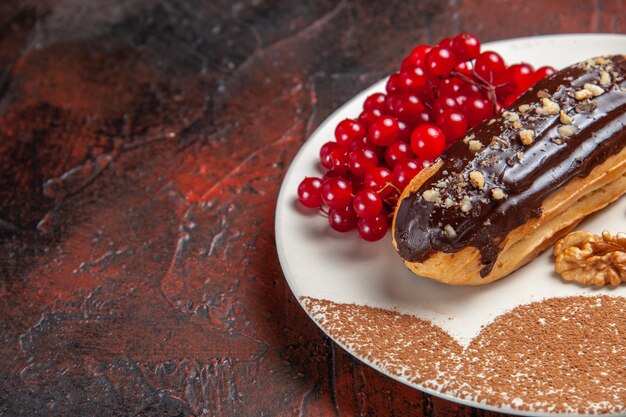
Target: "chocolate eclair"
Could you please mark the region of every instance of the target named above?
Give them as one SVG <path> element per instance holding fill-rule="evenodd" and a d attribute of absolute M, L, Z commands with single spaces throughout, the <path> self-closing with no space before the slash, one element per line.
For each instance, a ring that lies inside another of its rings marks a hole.
<path fill-rule="evenodd" d="M 594 58 L 568 67 L 542 80 L 524 94 L 509 108 L 494 118 L 483 122 L 468 132 L 466 136 L 446 150 L 440 159 L 417 175 L 402 193 L 395 211 L 392 229 L 394 245 L 408 267 L 416 274 L 453 285 L 482 285 L 504 277 L 527 263 L 569 231 L 587 215 L 604 207 L 626 191 L 626 56 L 617 55 Z"/>

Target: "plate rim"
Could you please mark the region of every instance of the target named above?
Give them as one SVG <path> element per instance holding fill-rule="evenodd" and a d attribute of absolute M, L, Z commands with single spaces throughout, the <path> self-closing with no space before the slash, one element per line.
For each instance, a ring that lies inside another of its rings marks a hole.
<path fill-rule="evenodd" d="M 289 263 L 285 256 L 283 235 L 280 231 L 281 219 L 290 203 L 288 199 L 293 199 L 293 190 L 288 190 L 287 181 L 293 168 L 304 158 L 307 153 L 309 141 L 327 126 L 336 115 L 343 112 L 346 107 L 361 95 L 386 81 L 389 76 L 386 76 L 366 87 L 347 100 L 324 119 L 300 146 L 281 180 L 281 184 L 278 194 L 274 219 L 274 232 L 278 258 L 285 279 L 292 293 L 300 306 L 317 327 L 332 341 L 357 360 L 376 370 L 384 375 L 421 392 L 459 404 L 488 411 L 501 412 L 513 415 L 536 417 L 571 416 L 621 416 L 621 413 L 601 414 L 579 414 L 520 410 L 509 406 L 499 407 L 477 401 L 464 399 L 411 382 L 388 372 L 365 357 L 359 357 L 354 353 L 343 343 L 330 335 L 305 307 L 301 299 L 303 295 L 294 279 L 289 276 L 286 270 Z M 607 40 L 626 40 L 626 34 L 604 33 L 568 33 L 566 34 L 552 34 L 502 39 L 482 44 L 481 49 L 486 48 L 495 50 L 505 45 L 509 46 L 529 42 L 535 42 L 548 43 L 552 41 L 570 40 L 574 41 L 583 39 L 592 41 Z"/>

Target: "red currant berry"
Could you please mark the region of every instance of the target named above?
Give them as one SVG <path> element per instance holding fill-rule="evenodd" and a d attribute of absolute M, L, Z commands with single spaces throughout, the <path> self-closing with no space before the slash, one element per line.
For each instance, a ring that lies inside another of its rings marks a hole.
<path fill-rule="evenodd" d="M 493 116 L 493 107 L 490 102 L 484 99 L 480 98 L 471 98 L 464 103 L 463 108 L 463 112 L 467 120 L 467 123 L 470 128 L 475 126 L 484 120 L 492 116 Z"/>
<path fill-rule="evenodd" d="M 452 49 L 453 43 L 453 39 L 451 38 L 443 38 L 436 46 L 450 50 Z"/>
<path fill-rule="evenodd" d="M 331 151 L 340 147 L 336 142 L 327 142 L 320 148 L 320 152 L 319 157 L 321 165 L 326 169 L 333 169 L 333 163 L 331 155 Z"/>
<path fill-rule="evenodd" d="M 398 189 L 403 190 L 410 182 L 419 172 L 421 168 L 415 160 L 411 159 L 398 162 L 393 169 L 392 176 L 392 182 Z"/>
<path fill-rule="evenodd" d="M 442 129 L 436 126 L 428 124 L 419 126 L 413 130 L 411 137 L 411 148 L 415 154 L 424 159 L 434 159 L 439 157 L 445 149 L 446 145 L 446 137 Z"/>
<path fill-rule="evenodd" d="M 437 117 L 436 125 L 440 127 L 444 134 L 448 145 L 449 145 L 455 142 L 464 135 L 467 130 L 468 125 L 465 116 L 461 113 L 457 111 L 445 111 Z"/>
<path fill-rule="evenodd" d="M 369 137 L 377 146 L 387 146 L 389 145 L 398 139 L 399 133 L 398 123 L 396 119 L 390 116 L 382 116 L 372 123 L 369 128 Z"/>
<path fill-rule="evenodd" d="M 452 46 L 452 51 L 458 63 L 468 61 L 474 59 L 478 57 L 480 53 L 480 48 L 481 44 L 477 37 L 472 34 L 468 33 L 464 33 L 456 36 L 453 41 Z"/>
<path fill-rule="evenodd" d="M 377 167 L 370 170 L 366 175 L 364 181 L 364 186 L 373 190 L 383 197 L 389 194 L 393 188 L 389 184 L 391 181 L 391 177 L 392 175 L 390 170 L 384 167 Z"/>
<path fill-rule="evenodd" d="M 356 193 L 360 191 L 365 188 L 364 185 L 364 179 L 363 177 L 351 176 L 349 180 L 352 188 L 353 193 Z"/>
<path fill-rule="evenodd" d="M 391 94 L 400 90 L 400 77 L 398 73 L 393 73 L 395 74 L 391 74 L 386 84 L 386 90 L 387 94 Z"/>
<path fill-rule="evenodd" d="M 361 124 L 365 126 L 369 126 L 383 114 L 381 110 L 382 109 L 375 108 L 371 109 L 366 109 L 359 115 L 358 119 Z"/>
<path fill-rule="evenodd" d="M 321 194 L 322 182 L 320 178 L 314 177 L 306 177 L 300 184 L 298 188 L 298 198 L 301 204 L 307 207 L 312 208 L 317 208 L 321 207 L 322 203 L 322 199 Z"/>
<path fill-rule="evenodd" d="M 375 191 L 366 188 L 358 192 L 355 196 L 353 202 L 353 207 L 357 217 L 366 218 L 372 217 L 381 213 L 383 206 L 381 197 Z"/>
<path fill-rule="evenodd" d="M 411 131 L 411 127 L 407 123 L 400 121 L 398 121 L 398 126 L 399 132 L 398 139 L 399 141 L 408 142 L 410 139 Z M 418 116 L 418 121 L 421 121 L 422 116 L 420 112 L 419 118 Z"/>
<path fill-rule="evenodd" d="M 376 154 L 373 150 L 366 148 L 359 148 L 349 153 L 349 160 L 348 165 L 351 172 L 356 176 L 360 177 L 364 177 L 370 169 L 376 167 L 378 164 L 378 158 Z"/>
<path fill-rule="evenodd" d="M 347 145 L 355 139 L 365 135 L 365 129 L 362 124 L 357 121 L 350 119 L 343 119 L 337 126 L 335 130 L 335 138 L 337 142 L 341 147 Z"/>
<path fill-rule="evenodd" d="M 324 183 L 331 178 L 340 177 L 341 177 L 342 174 L 340 174 L 332 170 L 328 170 L 330 171 L 325 172 L 322 177 L 322 183 Z"/>
<path fill-rule="evenodd" d="M 407 92 L 419 92 L 424 86 L 428 82 L 428 77 L 424 70 L 420 65 L 416 67 L 402 70 L 399 74 L 399 90 Z"/>
<path fill-rule="evenodd" d="M 519 97 L 520 94 L 521 96 L 521 92 L 513 92 L 512 94 L 505 98 L 503 102 L 502 103 L 502 107 L 505 108 L 509 108 Z"/>
<path fill-rule="evenodd" d="M 459 109 L 463 109 L 466 102 L 468 101 L 469 97 L 461 93 L 458 93 L 454 98 L 458 106 L 457 108 Z"/>
<path fill-rule="evenodd" d="M 433 160 L 420 157 L 416 159 L 416 161 L 420 169 L 421 170 L 428 167 L 432 165 L 433 161 Z"/>
<path fill-rule="evenodd" d="M 344 208 L 352 202 L 352 189 L 350 183 L 343 178 L 339 177 L 332 177 L 323 183 L 321 195 L 323 201 L 329 208 L 340 209 Z"/>
<path fill-rule="evenodd" d="M 496 86 L 496 95 L 497 99 L 501 101 L 510 95 L 517 88 L 511 79 L 511 75 L 507 68 L 507 70 L 504 73 L 500 75 L 494 83 Z"/>
<path fill-rule="evenodd" d="M 547 77 L 557 72 L 556 69 L 550 66 L 545 66 L 538 68 L 534 75 L 534 80 L 533 78 L 534 83 L 535 83 L 546 77 Z"/>
<path fill-rule="evenodd" d="M 340 209 L 329 209 L 328 218 L 329 223 L 331 227 L 335 230 L 339 232 L 347 232 L 354 229 L 357 225 L 358 220 L 356 215 L 351 205 L 350 205 Z"/>
<path fill-rule="evenodd" d="M 522 63 L 511 65 L 507 70 L 508 74 L 512 84 L 516 87 L 516 89 L 524 91 L 531 87 L 534 83 L 534 70 L 532 66 L 526 63 Z"/>
<path fill-rule="evenodd" d="M 383 238 L 387 232 L 388 226 L 388 222 L 386 216 L 380 214 L 373 217 L 360 219 L 358 222 L 358 231 L 359 237 L 365 240 L 370 242 L 377 241 Z"/>
<path fill-rule="evenodd" d="M 417 126 L 424 124 L 427 124 L 432 123 L 433 119 L 431 113 L 428 109 L 424 109 L 419 115 L 417 122 L 414 124 Z"/>
<path fill-rule="evenodd" d="M 347 149 L 342 147 L 338 147 L 331 150 L 330 153 L 330 159 L 332 163 L 332 170 L 340 174 L 348 173 L 348 156 Z"/>
<path fill-rule="evenodd" d="M 392 207 L 396 207 L 398 200 L 400 196 L 400 192 L 396 189 L 395 188 L 391 190 L 391 191 L 385 198 L 385 200 L 384 200 L 386 204 Z"/>
<path fill-rule="evenodd" d="M 443 96 L 452 97 L 456 96 L 459 93 L 465 82 L 455 77 L 450 77 L 442 80 L 439 86 L 439 96 Z"/>
<path fill-rule="evenodd" d="M 468 99 L 471 98 L 477 97 L 478 98 L 483 98 L 483 96 L 481 90 L 477 85 L 468 83 L 464 83 L 461 87 L 458 94 L 466 96 Z"/>
<path fill-rule="evenodd" d="M 439 82 L 435 84 L 432 83 L 432 80 L 429 79 L 429 81 L 422 91 L 420 91 L 419 95 L 422 101 L 431 105 L 438 96 L 438 90 L 437 90 Z"/>
<path fill-rule="evenodd" d="M 372 150 L 376 148 L 376 147 L 367 136 L 363 136 L 356 139 L 349 144 L 346 149 L 347 149 L 348 154 L 349 153 L 357 149 L 366 148 L 372 149 Z"/>
<path fill-rule="evenodd" d="M 394 107 L 394 114 L 398 119 L 400 121 L 411 124 L 415 124 L 419 122 L 422 114 L 425 109 L 425 107 L 419 97 L 412 93 L 404 93 L 396 101 Z"/>
<path fill-rule="evenodd" d="M 487 51 L 480 54 L 476 59 L 474 66 L 474 73 L 485 81 L 491 83 L 499 77 L 506 69 L 504 61 L 500 55 L 492 51 Z"/>
<path fill-rule="evenodd" d="M 363 107 L 365 110 L 369 110 L 376 109 L 383 110 L 385 107 L 386 95 L 382 93 L 374 93 L 366 98 L 365 103 L 364 101 Z"/>
<path fill-rule="evenodd" d="M 396 109 L 399 105 L 399 103 L 401 99 L 401 94 L 403 93 L 398 92 L 397 93 L 391 94 L 387 97 L 385 104 L 384 113 L 387 114 L 391 115 L 395 115 Z"/>
<path fill-rule="evenodd" d="M 406 159 L 410 159 L 414 157 L 413 151 L 412 151 L 410 146 L 406 142 L 398 141 L 390 145 L 385 149 L 385 161 L 389 167 L 393 167 L 399 162 Z"/>
<path fill-rule="evenodd" d="M 433 74 L 440 77 L 444 77 L 448 76 L 454 67 L 455 61 L 450 50 L 442 47 L 436 46 L 427 54 L 426 61 L 426 68 Z"/>
<path fill-rule="evenodd" d="M 413 51 L 403 60 L 401 65 L 401 69 L 417 67 L 419 65 L 423 63 L 428 52 L 430 51 L 431 47 L 426 45 L 420 45 L 413 49 Z"/>
<path fill-rule="evenodd" d="M 466 62 L 461 62 L 455 66 L 455 71 L 459 72 L 468 76 L 472 76 L 472 65 Z"/>
<path fill-rule="evenodd" d="M 412 60 L 410 56 L 406 56 L 402 61 L 400 65 L 400 68 L 401 70 L 413 68 L 414 67 L 418 65 L 414 62 Z"/>
<path fill-rule="evenodd" d="M 433 114 L 437 115 L 437 116 L 447 110 L 458 110 L 459 106 L 455 98 L 447 96 L 440 95 L 433 104 Z"/>

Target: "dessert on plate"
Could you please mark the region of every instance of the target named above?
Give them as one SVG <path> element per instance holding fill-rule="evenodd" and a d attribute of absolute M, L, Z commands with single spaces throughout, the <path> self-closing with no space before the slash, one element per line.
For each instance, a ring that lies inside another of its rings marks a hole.
<path fill-rule="evenodd" d="M 537 83 L 502 113 L 468 131 L 464 138 L 449 147 L 433 165 L 421 171 L 404 190 L 397 205 L 392 226 L 393 242 L 405 263 L 414 273 L 439 281 L 456 285 L 483 285 L 504 277 L 530 261 L 568 232 L 587 215 L 601 209 L 626 192 L 626 59 L 623 54 L 587 60 L 564 69 Z"/>

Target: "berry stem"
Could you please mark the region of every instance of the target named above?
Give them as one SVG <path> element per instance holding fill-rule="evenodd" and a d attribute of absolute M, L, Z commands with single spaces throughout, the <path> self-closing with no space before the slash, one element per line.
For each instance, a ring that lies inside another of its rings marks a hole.
<path fill-rule="evenodd" d="M 497 103 L 496 88 L 492 84 L 485 80 L 472 69 L 472 73 L 476 78 L 474 79 L 456 70 L 452 71 L 451 75 L 473 85 L 474 85 L 483 90 L 487 93 L 488 99 L 493 107 L 494 114 L 497 114 Z"/>
<path fill-rule="evenodd" d="M 381 191 L 388 186 L 392 187 L 394 189 L 399 193 L 400 193 L 403 191 L 401 190 L 391 182 L 387 182 L 384 187 L 379 191 Z"/>

